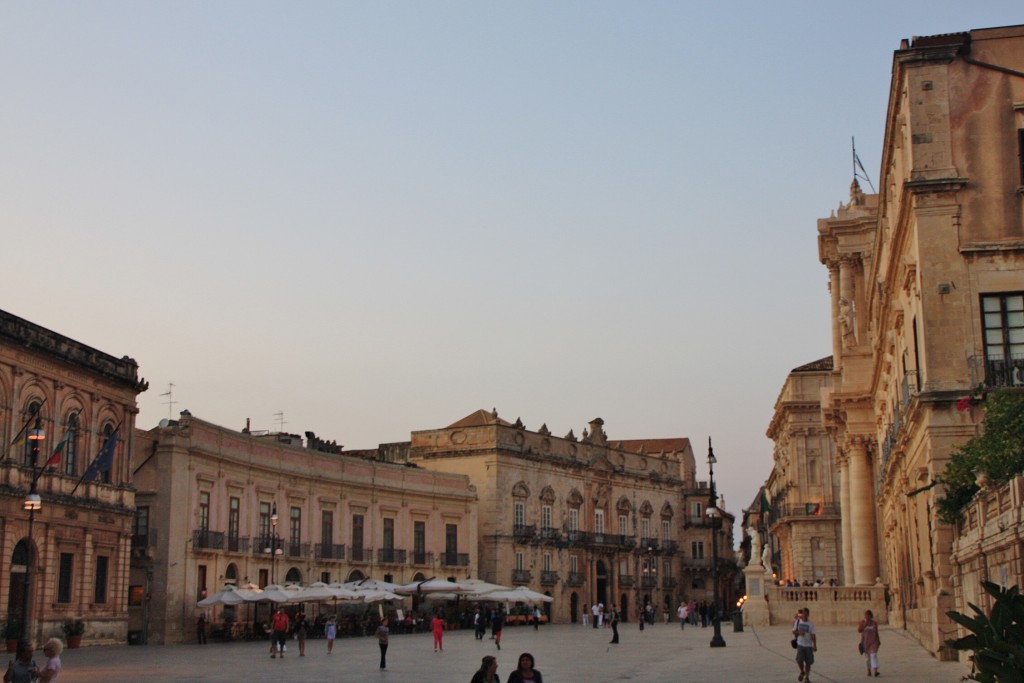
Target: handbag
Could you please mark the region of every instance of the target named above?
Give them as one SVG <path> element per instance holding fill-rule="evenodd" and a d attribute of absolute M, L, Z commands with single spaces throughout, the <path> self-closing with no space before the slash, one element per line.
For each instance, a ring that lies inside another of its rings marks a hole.
<path fill-rule="evenodd" d="M 791 646 L 793 649 L 797 649 L 798 646 L 796 637 L 791 640 Z"/>
<path fill-rule="evenodd" d="M 860 654 L 862 655 L 865 653 L 865 649 L 863 643 L 861 642 L 859 643 L 858 644 L 858 649 Z"/>

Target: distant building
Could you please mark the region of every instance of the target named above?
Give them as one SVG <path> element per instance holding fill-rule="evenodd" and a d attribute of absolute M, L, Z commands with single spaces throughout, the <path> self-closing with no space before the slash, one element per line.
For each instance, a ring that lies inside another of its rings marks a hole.
<path fill-rule="evenodd" d="M 132 630 L 146 643 L 184 643 L 195 639 L 196 602 L 227 584 L 299 584 L 340 582 L 371 577 L 401 584 L 435 577 L 464 579 L 476 574 L 476 495 L 465 476 L 367 460 L 307 434 L 308 449 L 297 435 L 240 432 L 206 422 L 183 412 L 179 420 L 163 422 L 153 430 L 137 432 L 137 489 L 138 515 L 132 537 Z M 220 620 L 219 610 L 212 615 L 214 625 Z"/>
<path fill-rule="evenodd" d="M 83 619 L 85 643 L 125 643 L 127 634 L 129 537 L 135 512 L 134 492 L 130 485 L 137 395 L 149 386 L 138 378 L 138 365 L 130 357 L 115 357 L 0 310 L 0 442 L 5 450 L 0 465 L 0 514 L 4 521 L 0 550 L 8 569 L 0 574 L 0 608 L 8 625 L 25 622 L 24 607 L 28 607 L 28 637 L 38 643 L 62 632 L 61 625 L 67 619 Z M 27 513 L 22 507 L 35 479 L 40 502 L 30 532 Z M 34 462 L 31 441 L 24 440 L 25 429 L 34 427 L 36 415 L 45 434 Z M 95 480 L 81 484 L 84 473 L 106 444 L 109 467 L 98 467 Z"/>
<path fill-rule="evenodd" d="M 793 369 L 788 376 L 778 397 L 767 435 L 774 443 L 774 465 L 764 490 L 766 501 L 770 501 L 768 520 L 763 526 L 770 534 L 772 540 L 762 537 L 778 554 L 777 564 L 773 566 L 780 581 L 794 580 L 805 584 L 817 581 L 827 584 L 830 580 L 843 578 L 839 493 L 839 472 L 833 444 L 822 423 L 821 414 L 822 395 L 828 397 L 832 382 L 833 358 L 827 357 Z"/>
<path fill-rule="evenodd" d="M 650 602 L 660 615 L 683 599 L 712 600 L 711 528 L 706 513 L 710 492 L 706 482 L 697 480 L 694 454 L 687 438 L 610 441 L 600 418 L 591 421 L 578 439 L 571 430 L 565 437 L 554 437 L 544 424 L 536 432 L 499 418 L 496 411 L 479 410 L 444 428 L 412 432 L 409 461 L 432 470 L 463 473 L 470 479 L 479 495 L 479 577 L 492 582 L 525 586 L 556 598 L 547 608 L 554 621 L 577 622 L 583 609 L 594 602 L 617 606 L 626 618 L 635 620 L 638 608 Z M 725 514 L 720 533 L 722 603 L 729 605 L 735 600 L 732 587 L 736 567 L 732 547 L 732 515 Z"/>
<path fill-rule="evenodd" d="M 1018 26 L 923 37 L 904 42 L 894 56 L 878 195 L 864 195 L 854 182 L 849 203 L 819 224 L 819 257 L 829 270 L 832 310 L 834 374 L 831 399 L 822 404 L 825 425 L 834 435 L 839 463 L 845 576 L 847 584 L 867 585 L 882 581 L 890 587 L 890 621 L 905 628 L 937 656 L 952 657 L 943 642 L 957 629 L 945 612 L 979 600 L 978 579 L 988 575 L 979 551 L 961 543 L 956 559 L 952 554 L 956 529 L 937 518 L 941 477 L 952 450 L 976 433 L 981 416 L 957 409 L 957 403 L 979 386 L 1015 386 L 1024 366 L 1024 57 L 1024 27 Z M 1011 584 L 1021 582 L 1019 562 L 1002 564 L 1017 575 L 1007 577 Z"/>

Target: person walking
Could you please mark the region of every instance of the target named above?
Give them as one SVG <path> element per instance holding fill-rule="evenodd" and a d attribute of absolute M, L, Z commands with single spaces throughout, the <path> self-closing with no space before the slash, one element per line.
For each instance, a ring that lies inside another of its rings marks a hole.
<path fill-rule="evenodd" d="M 382 670 L 386 670 L 386 655 L 388 647 L 389 636 L 388 617 L 384 617 L 377 629 L 375 634 L 378 641 L 380 652 L 380 664 L 379 668 Z"/>
<path fill-rule="evenodd" d="M 645 611 L 643 606 L 639 606 L 637 612 L 638 616 L 639 630 L 644 632 L 645 626 Z"/>
<path fill-rule="evenodd" d="M 207 644 L 207 632 L 206 634 L 207 621 L 205 613 L 201 613 L 198 618 L 196 624 L 196 635 L 198 644 Z"/>
<path fill-rule="evenodd" d="M 504 622 L 504 615 L 502 610 L 499 606 L 494 612 L 492 624 L 492 635 L 495 641 L 496 646 L 499 651 L 501 648 L 501 639 Z"/>
<path fill-rule="evenodd" d="M 610 609 L 609 616 L 610 623 L 613 633 L 613 637 L 609 644 L 618 644 L 619 642 L 618 624 L 619 618 L 619 613 L 615 605 L 613 604 Z"/>
<path fill-rule="evenodd" d="M 582 625 L 585 629 L 588 625 L 590 607 L 588 604 L 585 604 L 582 611 Z"/>
<path fill-rule="evenodd" d="M 337 632 L 337 625 L 336 616 L 332 614 L 329 616 L 325 625 L 325 635 L 327 642 L 327 653 L 331 655 L 333 648 L 334 642 Z"/>
<path fill-rule="evenodd" d="M 599 608 L 598 603 L 594 602 L 591 607 L 592 625 L 594 629 L 598 629 L 598 624 Z"/>
<path fill-rule="evenodd" d="M 866 657 L 867 675 L 871 677 L 872 673 L 876 678 L 880 675 L 879 670 L 878 651 L 880 644 L 879 628 L 871 610 L 866 610 L 864 617 L 858 627 L 858 631 L 861 635 L 860 650 Z"/>
<path fill-rule="evenodd" d="M 681 630 L 684 630 L 685 624 L 688 618 L 688 610 L 685 601 L 679 603 L 679 607 L 677 609 L 677 616 L 679 620 L 680 624 Z"/>
<path fill-rule="evenodd" d="M 484 617 L 481 613 L 479 606 L 475 611 L 474 616 L 474 632 L 476 640 L 482 640 L 485 632 L 485 622 Z"/>
<path fill-rule="evenodd" d="M 535 661 L 533 655 L 525 652 L 519 656 L 518 667 L 511 672 L 506 683 L 543 683 L 543 678 L 540 671 L 535 668 Z"/>
<path fill-rule="evenodd" d="M 290 624 L 290 619 L 282 606 L 278 606 L 277 611 L 273 614 L 271 625 L 272 629 L 271 648 L 271 659 L 279 655 L 282 659 L 284 655 L 284 649 Z"/>
<path fill-rule="evenodd" d="M 488 655 L 483 657 L 480 669 L 474 673 L 470 683 L 500 683 L 500 677 L 496 674 L 497 665 L 497 661 L 494 656 Z"/>
<path fill-rule="evenodd" d="M 797 681 L 809 681 L 810 671 L 815 659 L 814 654 L 817 648 L 815 627 L 809 618 L 809 608 L 802 608 L 797 613 L 797 617 L 793 627 L 792 633 L 796 640 L 796 660 L 800 673 Z"/>
<path fill-rule="evenodd" d="M 293 632 L 297 639 L 299 647 L 299 656 L 304 656 L 306 638 L 308 634 L 308 626 L 306 616 L 304 612 L 300 607 L 293 621 Z"/>
<path fill-rule="evenodd" d="M 60 656 L 63 649 L 63 644 L 61 640 L 57 638 L 52 638 L 47 641 L 43 647 L 43 653 L 49 659 L 44 667 L 39 671 L 37 680 L 41 683 L 51 683 L 57 680 L 62 666 Z"/>
<path fill-rule="evenodd" d="M 443 640 L 445 624 L 439 613 L 436 613 L 431 621 L 431 628 L 433 636 L 434 646 L 434 652 L 443 651 Z"/>
<path fill-rule="evenodd" d="M 535 631 L 539 630 L 539 625 L 540 621 L 541 613 L 539 606 L 535 606 L 533 613 L 533 624 Z"/>

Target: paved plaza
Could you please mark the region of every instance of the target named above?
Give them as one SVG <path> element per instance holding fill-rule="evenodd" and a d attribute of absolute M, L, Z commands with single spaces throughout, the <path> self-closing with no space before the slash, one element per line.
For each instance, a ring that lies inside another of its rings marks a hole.
<path fill-rule="evenodd" d="M 430 633 L 392 636 L 386 672 L 378 669 L 379 651 L 374 638 L 340 638 L 328 657 L 324 639 L 309 640 L 305 657 L 300 658 L 293 640 L 284 659 L 270 659 L 266 642 L 211 643 L 207 645 L 143 646 L 99 646 L 64 651 L 61 681 L 117 682 L 266 681 L 347 681 L 393 683 L 429 682 L 468 683 L 484 654 L 498 655 L 500 680 L 505 681 L 522 651 L 532 652 L 547 683 L 599 683 L 607 681 L 737 681 L 765 683 L 797 681 L 797 673 L 787 627 L 749 628 L 734 634 L 730 625 L 722 630 L 728 647 L 709 649 L 712 630 L 659 624 L 640 632 L 636 624 L 625 624 L 620 630 L 621 644 L 610 645 L 611 631 L 568 625 L 506 628 L 500 653 L 492 640 L 475 641 L 472 631 L 462 630 L 446 633 L 443 653 L 434 653 Z M 957 682 L 969 671 L 962 664 L 936 661 L 902 630 L 882 628 L 881 680 L 908 682 Z M 864 681 L 866 667 L 857 652 L 858 635 L 855 628 L 823 627 L 819 629 L 819 653 L 811 681 Z"/>

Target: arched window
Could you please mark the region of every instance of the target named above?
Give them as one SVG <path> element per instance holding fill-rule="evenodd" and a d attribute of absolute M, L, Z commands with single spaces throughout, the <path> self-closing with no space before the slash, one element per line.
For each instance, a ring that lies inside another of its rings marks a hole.
<path fill-rule="evenodd" d="M 234 563 L 230 563 L 227 567 L 225 573 L 225 582 L 228 583 L 235 584 L 237 581 L 237 577 L 238 573 L 236 565 Z"/>
<path fill-rule="evenodd" d="M 76 412 L 70 412 L 65 421 L 65 430 L 60 441 L 54 449 L 54 457 L 58 457 L 57 451 L 60 451 L 59 458 L 53 465 L 55 469 L 71 476 L 76 474 L 78 456 L 79 430 L 80 413 Z"/>
<path fill-rule="evenodd" d="M 27 405 L 24 414 L 24 420 L 23 424 L 28 425 L 19 438 L 23 444 L 23 462 L 26 466 L 33 467 L 42 463 L 33 463 L 33 449 L 34 441 L 28 438 L 29 431 L 35 427 L 35 422 L 34 418 L 37 416 L 42 417 L 41 411 L 42 403 L 41 399 L 32 398 Z"/>
<path fill-rule="evenodd" d="M 102 437 L 100 441 L 100 447 L 102 448 L 114 434 L 115 428 L 112 422 L 107 422 L 102 429 Z M 112 460 L 111 467 L 100 473 L 99 478 L 102 483 L 109 484 L 111 483 L 111 473 L 114 468 L 113 462 Z"/>
<path fill-rule="evenodd" d="M 301 585 L 302 581 L 302 575 L 300 570 L 296 567 L 291 567 L 287 573 L 285 577 L 285 584 L 292 584 Z"/>

